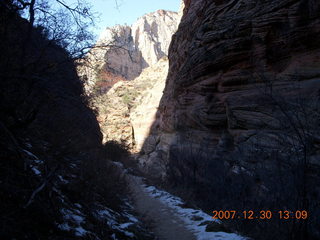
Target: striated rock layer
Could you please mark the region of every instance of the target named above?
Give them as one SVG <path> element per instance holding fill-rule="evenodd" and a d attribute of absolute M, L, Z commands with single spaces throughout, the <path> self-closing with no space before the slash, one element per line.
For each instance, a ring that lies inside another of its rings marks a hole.
<path fill-rule="evenodd" d="M 159 109 L 159 116 L 154 125 L 154 134 L 159 135 L 170 134 L 174 137 L 181 130 L 188 132 L 197 140 L 210 141 L 210 145 L 217 145 L 223 133 L 228 132 L 235 138 L 235 142 L 240 142 L 243 137 L 253 130 L 270 129 L 278 130 L 281 125 L 270 113 L 277 111 L 267 102 L 258 102 L 271 86 L 274 92 L 288 98 L 300 94 L 307 96 L 316 95 L 319 89 L 320 63 L 320 56 L 318 38 L 320 33 L 319 4 L 309 4 L 305 1 L 274 1 L 270 0 L 265 2 L 247 1 L 227 1 L 223 3 L 219 1 L 186 1 L 185 14 L 177 32 L 174 36 L 169 54 L 170 68 L 163 97 Z"/>
<path fill-rule="evenodd" d="M 241 187 L 246 186 L 237 206 L 250 206 L 245 204 L 256 202 L 267 205 L 272 196 L 287 207 L 294 203 L 292 197 L 302 198 L 301 192 L 318 195 L 320 190 L 317 186 L 320 163 L 320 139 L 319 122 L 320 62 L 320 3 L 315 1 L 293 0 L 267 0 L 263 1 L 243 0 L 212 1 L 200 0 L 186 0 L 184 12 L 178 31 L 174 34 L 169 53 L 170 66 L 163 97 L 160 104 L 157 118 L 153 125 L 152 130 L 142 149 L 141 164 L 146 171 L 156 176 L 163 175 L 174 181 L 186 182 L 187 179 L 192 179 L 192 184 L 198 181 L 214 187 L 215 196 L 219 197 L 219 187 L 224 186 L 229 180 L 229 187 L 238 186 L 238 192 L 220 190 L 224 201 L 219 205 L 219 199 L 214 203 L 223 207 L 235 202 Z M 212 161 L 208 163 L 202 163 L 202 152 L 209 154 Z M 279 176 L 288 184 L 286 190 L 280 190 Z M 201 199 L 208 198 L 209 189 Z M 308 181 L 309 193 L 306 189 L 305 181 Z M 222 183 L 217 184 L 220 174 Z M 304 176 L 304 181 L 297 176 Z M 188 149 L 194 149 L 192 154 Z M 198 156 L 191 158 L 197 152 Z M 188 152 L 190 157 L 184 157 Z M 242 183 L 242 179 L 249 179 Z M 304 196 L 304 205 L 307 200 Z M 215 178 L 210 176 L 216 174 Z M 298 183 L 302 185 L 292 185 Z"/>

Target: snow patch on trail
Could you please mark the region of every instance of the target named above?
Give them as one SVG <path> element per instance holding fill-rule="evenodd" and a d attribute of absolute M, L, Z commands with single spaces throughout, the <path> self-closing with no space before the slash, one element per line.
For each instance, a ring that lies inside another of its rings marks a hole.
<path fill-rule="evenodd" d="M 185 208 L 181 207 L 184 203 L 179 197 L 174 196 L 167 192 L 158 189 L 153 186 L 148 186 L 144 184 L 144 191 L 150 195 L 151 197 L 159 199 L 159 200 L 170 208 L 174 210 L 175 215 L 181 219 L 186 225 L 186 228 L 193 232 L 197 239 L 198 240 L 213 240 L 211 239 L 220 240 L 244 240 L 247 239 L 234 233 L 216 232 L 206 232 L 206 224 L 200 224 L 207 221 L 221 223 L 219 220 L 212 219 L 212 217 L 202 211 L 189 208 Z"/>

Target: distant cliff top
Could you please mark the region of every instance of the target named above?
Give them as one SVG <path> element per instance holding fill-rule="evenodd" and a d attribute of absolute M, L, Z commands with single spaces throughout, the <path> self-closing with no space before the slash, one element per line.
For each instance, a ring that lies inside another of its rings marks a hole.
<path fill-rule="evenodd" d="M 98 81 L 105 81 L 101 76 L 106 72 L 110 75 L 119 76 L 127 80 L 132 80 L 140 75 L 143 69 L 154 65 L 162 58 L 168 55 L 168 51 L 171 41 L 172 35 L 176 32 L 181 16 L 176 12 L 164 10 L 157 10 L 157 11 L 146 14 L 137 19 L 137 21 L 130 26 L 126 25 L 117 25 L 105 29 L 100 35 L 96 45 L 99 46 L 108 46 L 106 47 L 92 49 L 88 55 L 87 60 L 90 64 L 92 68 L 83 68 L 79 70 L 79 74 L 86 80 L 86 88 L 89 92 Z"/>

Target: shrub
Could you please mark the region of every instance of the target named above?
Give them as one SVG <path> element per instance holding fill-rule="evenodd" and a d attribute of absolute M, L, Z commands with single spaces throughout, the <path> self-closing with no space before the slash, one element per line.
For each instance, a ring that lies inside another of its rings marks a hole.
<path fill-rule="evenodd" d="M 107 158 L 113 161 L 117 162 L 121 162 L 125 167 L 130 168 L 136 168 L 136 163 L 134 159 L 131 156 L 127 146 L 126 146 L 115 141 L 109 141 L 104 144 L 104 151 Z"/>

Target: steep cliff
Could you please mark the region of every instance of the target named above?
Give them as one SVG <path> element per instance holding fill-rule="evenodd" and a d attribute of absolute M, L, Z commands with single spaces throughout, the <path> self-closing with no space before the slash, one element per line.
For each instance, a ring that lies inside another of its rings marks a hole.
<path fill-rule="evenodd" d="M 132 35 L 136 48 L 140 50 L 142 57 L 145 61 L 142 65 L 142 68 L 156 64 L 161 57 L 167 56 L 169 46 L 171 42 L 171 38 L 177 29 L 179 23 L 178 19 L 179 17 L 178 13 L 162 10 L 155 11 L 157 12 L 147 14 L 139 18 L 132 26 Z"/>
<path fill-rule="evenodd" d="M 270 208 L 307 208 L 318 213 L 315 202 L 319 200 L 320 190 L 318 186 L 320 161 L 319 139 L 320 135 L 318 110 L 319 106 L 320 76 L 320 45 L 318 40 L 320 36 L 320 5 L 317 1 L 294 0 L 239 1 L 235 0 L 222 1 L 188 0 L 185 4 L 184 14 L 176 34 L 174 34 L 169 53 L 169 72 L 164 92 L 152 130 L 142 149 L 140 161 L 143 168 L 148 172 L 158 176 L 163 175 L 173 183 L 192 191 L 190 186 L 198 186 L 193 194 L 210 208 L 210 203 L 215 202 L 215 208 Z M 314 217 L 307 228 L 303 222 L 299 226 L 314 236 L 319 235 Z M 271 229 L 266 238 L 272 239 L 274 236 Z M 289 235 L 285 226 L 280 234 Z"/>
<path fill-rule="evenodd" d="M 124 144 L 134 151 L 140 151 L 145 139 L 148 135 L 153 122 L 162 93 L 168 70 L 168 63 L 167 54 L 172 35 L 176 31 L 182 12 L 178 13 L 161 10 L 141 16 L 131 27 L 125 26 L 116 26 L 105 31 L 101 35 L 97 45 L 102 45 L 113 40 L 115 45 L 123 46 L 124 47 L 113 49 L 93 49 L 90 51 L 98 53 L 95 55 L 89 55 L 89 57 L 94 57 L 100 61 L 91 60 L 90 64 L 97 64 L 108 72 L 113 72 L 112 78 L 119 76 L 124 76 L 116 81 L 111 80 L 111 84 L 106 88 L 100 87 L 104 85 L 97 84 L 98 79 L 92 75 L 91 85 L 95 85 L 101 91 L 95 92 L 95 96 L 92 100 L 92 106 L 97 109 L 99 122 L 104 136 L 104 141 L 109 141 L 114 140 Z M 129 82 L 124 80 L 137 77 Z"/>
<path fill-rule="evenodd" d="M 79 72 L 87 84 L 87 90 L 91 91 L 96 83 L 100 81 L 113 82 L 115 77 L 121 77 L 127 80 L 132 80 L 138 76 L 144 68 L 151 66 L 157 63 L 162 57 L 167 56 L 172 34 L 176 31 L 178 25 L 179 19 L 178 13 L 164 10 L 159 10 L 155 12 L 147 14 L 139 18 L 131 27 L 118 25 L 114 27 L 106 29 L 100 36 L 96 44 L 96 48 L 92 49 L 82 63 L 82 67 L 79 68 Z M 102 73 L 111 73 L 113 76 L 104 77 Z"/>

